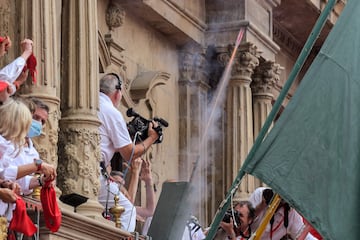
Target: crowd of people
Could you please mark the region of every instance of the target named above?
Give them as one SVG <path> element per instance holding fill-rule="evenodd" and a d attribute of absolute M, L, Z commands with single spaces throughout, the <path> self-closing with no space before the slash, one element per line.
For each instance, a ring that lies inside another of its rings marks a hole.
<path fill-rule="evenodd" d="M 101 138 L 101 154 L 102 160 L 101 169 L 101 188 L 99 198 L 99 202 L 103 204 L 105 208 L 106 216 L 109 216 L 108 209 L 114 205 L 114 196 L 117 195 L 120 200 L 120 205 L 124 207 L 125 211 L 121 216 L 121 228 L 131 232 L 135 230 L 146 234 L 153 215 L 155 210 L 155 204 L 154 189 L 152 185 L 151 170 L 151 161 L 142 158 L 151 145 L 155 143 L 159 137 L 159 133 L 155 130 L 157 126 L 157 122 L 151 122 L 148 131 L 147 138 L 138 144 L 130 138 L 126 123 L 121 113 L 117 108 L 121 102 L 122 94 L 122 80 L 120 76 L 114 73 L 110 73 L 103 76 L 100 80 L 100 105 L 98 116 L 102 124 L 99 129 Z M 258 228 L 264 216 L 269 204 L 269 188 L 258 188 L 251 195 L 248 201 L 242 201 L 235 203 L 232 211 L 233 215 L 221 223 L 215 239 L 236 239 L 241 240 L 250 238 L 252 233 Z M 266 227 L 261 239 L 266 240 L 276 240 L 295 239 L 301 232 L 304 228 L 304 222 L 302 216 L 287 204 L 282 202 L 276 211 L 268 226 Z M 183 240 L 198 240 L 205 239 L 206 233 L 196 221 L 188 221 L 184 229 Z M 130 169 L 131 175 L 126 189 L 124 177 L 121 172 L 112 171 L 111 162 L 115 153 L 119 153 L 124 161 Z M 135 206 L 135 200 L 139 179 L 143 181 L 146 188 L 146 207 Z M 136 229 L 136 219 L 145 223 L 143 229 Z M 310 240 L 321 239 L 315 237 L 310 232 L 304 239 Z"/>
<path fill-rule="evenodd" d="M 155 211 L 155 194 L 151 170 L 151 160 L 147 158 L 146 151 L 161 137 L 158 128 L 158 123 L 153 121 L 149 123 L 147 138 L 138 143 L 131 139 L 125 120 L 118 108 L 122 98 L 122 78 L 114 73 L 107 73 L 98 81 L 100 86 L 98 119 L 102 122 L 99 128 L 101 156 L 99 201 L 104 207 L 104 217 L 111 220 L 115 220 L 108 210 L 115 205 L 114 197 L 118 196 L 120 206 L 124 207 L 124 211 L 120 216 L 121 228 L 130 232 L 142 230 L 136 228 L 137 222 L 149 223 Z M 35 187 L 43 186 L 44 182 L 50 182 L 54 184 L 56 173 L 54 166 L 41 160 L 38 152 L 34 147 L 31 138 L 40 136 L 49 114 L 49 107 L 39 99 L 31 98 L 14 97 L 15 92 L 26 81 L 28 73 L 24 68 L 27 60 L 32 53 L 32 40 L 26 39 L 20 43 L 22 52 L 20 56 L 0 70 L 0 212 L 0 216 L 5 216 L 10 223 L 13 211 L 18 196 L 31 194 Z M 247 201 L 236 202 L 231 210 L 227 219 L 222 221 L 215 239 L 248 239 L 251 235 L 260 225 L 269 204 L 269 188 L 262 187 L 255 190 Z M 289 204 L 282 202 L 267 226 L 261 239 L 266 240 L 274 240 L 295 239 L 304 227 L 304 219 Z M 186 224 L 183 239 L 199 240 L 205 238 L 206 234 L 197 222 L 193 220 Z M 136 197 L 140 180 L 146 188 L 146 206 L 136 206 Z M 119 153 L 127 171 L 120 171 L 112 168 L 112 160 L 115 153 Z M 12 45 L 9 37 L 0 38 L 0 57 L 7 53 Z M 322 239 L 309 233 L 305 238 L 307 240 Z M 146 223 L 142 231 L 145 235 L 148 227 Z M 125 176 L 128 169 L 130 173 L 130 177 Z M 124 183 L 127 178 L 129 183 Z"/>
<path fill-rule="evenodd" d="M 47 121 L 49 109 L 47 105 L 38 99 L 17 97 L 13 96 L 17 90 L 27 80 L 28 70 L 25 69 L 27 59 L 32 55 L 33 43 L 30 39 L 25 39 L 19 44 L 22 51 L 20 56 L 7 65 L 0 69 L 0 173 L 0 216 L 7 219 L 5 222 L 11 222 L 13 215 L 13 211 L 16 207 L 15 202 L 18 202 L 19 196 L 31 194 L 35 187 L 40 187 L 46 182 L 48 187 L 53 187 L 56 176 L 56 170 L 54 166 L 43 161 L 40 157 L 32 142 L 31 138 L 36 137 L 41 135 L 42 129 Z M 0 57 L 4 56 L 10 49 L 12 43 L 9 37 L 0 38 Z"/>

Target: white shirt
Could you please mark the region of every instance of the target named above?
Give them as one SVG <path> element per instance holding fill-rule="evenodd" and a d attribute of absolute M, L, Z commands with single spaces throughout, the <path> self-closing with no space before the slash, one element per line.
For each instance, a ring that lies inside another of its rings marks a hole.
<path fill-rule="evenodd" d="M 21 73 L 26 63 L 25 59 L 23 57 L 19 57 L 1 69 L 0 70 L 0 80 L 10 82 L 8 83 L 13 83 L 18 77 Z"/>
<path fill-rule="evenodd" d="M 35 148 L 34 147 L 33 143 L 29 137 L 28 142 L 28 146 L 22 148 L 22 149 L 18 156 L 17 156 L 12 160 L 10 164 L 14 166 L 19 166 L 27 164 L 34 163 L 34 159 L 38 159 L 40 158 L 39 154 Z M 17 180 L 16 181 L 20 186 L 23 194 L 26 195 L 30 194 L 34 190 L 30 189 L 29 188 L 31 178 L 32 179 L 33 175 L 28 175 L 24 177 Z"/>
<path fill-rule="evenodd" d="M 100 180 L 101 186 L 98 199 L 101 204 L 105 207 L 106 207 L 106 203 L 108 198 L 108 202 L 107 206 L 109 210 L 113 205 L 114 207 L 114 196 L 117 195 L 119 196 L 119 205 L 125 208 L 125 210 L 121 215 L 120 219 L 121 223 L 121 229 L 125 230 L 129 232 L 133 232 L 135 230 L 136 222 L 136 208 L 123 194 L 119 189 L 119 187 L 116 183 L 112 182 L 110 182 L 109 186 L 108 186 L 106 181 L 102 174 Z M 108 187 L 109 187 L 109 195 L 107 194 L 108 192 Z"/>
<path fill-rule="evenodd" d="M 13 144 L 0 135 L 0 145 L 3 150 L 2 156 L 0 162 L 0 178 L 2 179 L 14 181 L 16 180 L 17 176 L 18 167 L 11 164 L 11 163 L 14 159 L 18 153 L 18 150 L 15 150 L 15 148 Z"/>
<path fill-rule="evenodd" d="M 14 147 L 12 143 L 0 135 L 0 178 L 2 179 L 10 179 L 6 178 L 5 178 L 6 174 L 7 173 L 12 176 L 16 175 L 15 176 L 15 180 L 16 179 L 17 173 L 17 167 L 12 167 L 14 168 L 9 169 L 9 162 L 11 158 L 10 159 L 9 153 L 14 153 Z M 12 218 L 12 214 L 14 208 L 15 209 L 16 204 L 12 204 L 4 203 L 0 198 L 0 216 L 5 216 L 9 222 Z"/>
<path fill-rule="evenodd" d="M 108 96 L 100 92 L 99 103 L 99 108 L 98 117 L 101 121 L 101 125 L 99 128 L 101 153 L 102 161 L 105 161 L 105 166 L 108 166 L 117 148 L 120 148 L 132 143 L 130 136 L 127 129 L 126 123 L 121 113 L 116 109 Z M 112 182 L 109 185 L 109 196 L 107 195 L 108 191 L 108 186 L 104 177 L 100 173 L 100 191 L 98 199 L 100 203 L 106 207 L 106 203 L 108 199 L 108 208 L 114 206 L 114 196 L 118 195 L 120 199 L 119 201 L 119 205 L 124 207 L 125 211 L 120 218 L 122 229 L 131 232 L 135 231 L 136 219 L 136 208 L 121 192 L 117 184 Z"/>
<path fill-rule="evenodd" d="M 275 212 L 274 216 L 274 220 L 272 230 L 270 223 L 266 226 L 264 233 L 262 235 L 261 240 L 271 240 L 270 235 L 272 231 L 272 240 L 280 240 L 285 234 L 289 234 L 294 240 L 300 233 L 303 228 L 304 224 L 301 215 L 297 213 L 295 209 L 290 208 L 288 215 L 288 226 L 286 230 L 284 223 L 284 208 L 280 208 L 279 210 Z M 249 200 L 253 205 L 255 207 L 261 203 L 262 199 L 262 193 L 265 187 L 260 187 L 253 192 L 249 198 Z M 258 228 L 266 212 L 265 208 L 255 219 L 251 226 L 254 231 Z M 305 240 L 317 240 L 317 238 L 313 237 L 310 233 L 306 236 Z"/>
<path fill-rule="evenodd" d="M 100 92 L 98 118 L 100 119 L 101 123 L 99 130 L 101 141 L 100 140 L 101 153 L 102 161 L 105 161 L 105 166 L 108 166 L 115 152 L 115 149 L 120 148 L 132 143 L 127 127 L 126 123 L 120 111 L 116 109 L 108 96 Z"/>

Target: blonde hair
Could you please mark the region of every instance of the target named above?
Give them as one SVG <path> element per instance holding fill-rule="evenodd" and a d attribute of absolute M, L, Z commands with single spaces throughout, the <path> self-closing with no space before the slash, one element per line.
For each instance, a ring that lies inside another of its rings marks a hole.
<path fill-rule="evenodd" d="M 32 116 L 28 107 L 21 101 L 16 99 L 16 100 L 9 98 L 4 104 L 0 106 L 0 135 L 10 142 L 14 144 L 16 150 L 20 150 L 20 149 L 25 143 L 25 138 L 28 132 L 31 125 L 32 120 Z"/>

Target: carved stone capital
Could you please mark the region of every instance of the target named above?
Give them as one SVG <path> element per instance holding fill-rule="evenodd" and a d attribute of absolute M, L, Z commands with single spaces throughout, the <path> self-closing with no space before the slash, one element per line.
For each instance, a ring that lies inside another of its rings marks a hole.
<path fill-rule="evenodd" d="M 60 158 L 58 169 L 58 185 L 64 194 L 77 193 L 92 199 L 97 199 L 99 189 L 100 189 L 99 172 L 100 150 L 99 148 L 100 144 L 100 137 L 97 131 L 90 128 L 67 128 L 62 130 L 59 135 L 59 160 Z"/>
<path fill-rule="evenodd" d="M 253 73 L 255 68 L 259 63 L 260 52 L 254 44 L 248 43 L 240 45 L 240 46 L 234 57 L 233 64 L 231 72 L 231 78 L 235 79 L 240 79 L 244 80 L 251 81 L 251 76 Z M 221 65 L 226 66 L 230 60 L 232 54 L 234 49 L 234 45 L 230 45 L 226 48 L 218 48 L 218 60 Z"/>
<path fill-rule="evenodd" d="M 254 93 L 270 93 L 279 81 L 280 79 L 280 74 L 282 69 L 283 69 L 280 65 L 275 63 L 271 61 L 266 61 L 261 63 L 260 64 L 257 68 L 256 68 L 252 77 L 253 81 L 252 79 L 251 88 L 252 88 Z"/>
<path fill-rule="evenodd" d="M 108 26 L 110 30 L 113 30 L 115 28 L 122 26 L 124 22 L 126 13 L 124 9 L 117 3 L 114 1 L 110 1 L 110 2 L 108 5 L 106 12 L 106 23 Z"/>

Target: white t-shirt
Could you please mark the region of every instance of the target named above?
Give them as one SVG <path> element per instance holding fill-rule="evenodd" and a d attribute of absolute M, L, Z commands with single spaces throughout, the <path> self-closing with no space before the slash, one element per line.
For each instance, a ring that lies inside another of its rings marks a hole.
<path fill-rule="evenodd" d="M 99 130 L 101 141 L 101 153 L 102 161 L 104 161 L 107 167 L 110 163 L 111 159 L 115 153 L 115 149 L 120 148 L 132 143 L 125 121 L 121 113 L 116 109 L 108 96 L 100 92 L 98 118 L 100 119 L 101 123 Z"/>
<path fill-rule="evenodd" d="M 297 213 L 295 209 L 290 208 L 288 215 L 288 226 L 289 227 L 285 228 L 284 223 L 284 208 L 281 208 L 275 212 L 274 217 L 274 221 L 272 225 L 272 230 L 270 223 L 266 226 L 264 233 L 262 235 L 261 240 L 271 240 L 270 236 L 272 231 L 272 240 L 280 240 L 284 235 L 289 234 L 294 240 L 300 233 L 303 228 L 304 224 L 301 215 Z M 249 198 L 249 200 L 252 204 L 254 208 L 261 203 L 263 190 L 267 187 L 259 187 L 253 192 Z M 265 208 L 255 219 L 252 225 L 251 225 L 254 232 L 258 228 L 266 212 Z M 317 240 L 317 238 L 313 237 L 310 233 L 306 236 L 305 240 Z"/>

